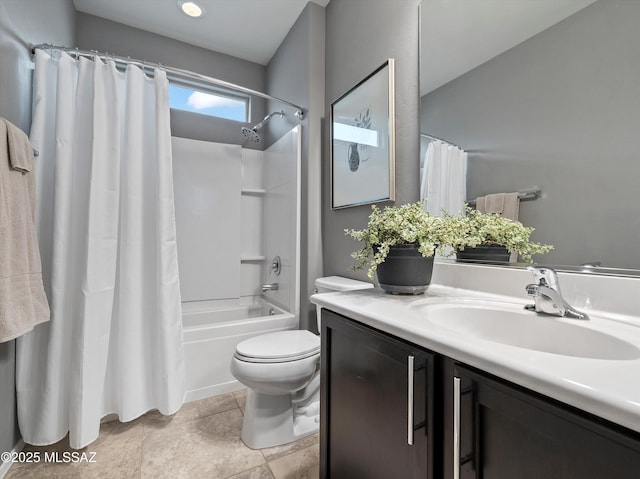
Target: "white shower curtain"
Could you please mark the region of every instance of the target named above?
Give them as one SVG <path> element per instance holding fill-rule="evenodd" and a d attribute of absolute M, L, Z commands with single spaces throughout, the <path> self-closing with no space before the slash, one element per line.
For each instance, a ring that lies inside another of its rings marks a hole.
<path fill-rule="evenodd" d="M 19 427 L 25 443 L 41 445 L 57 442 L 68 433 L 73 448 L 82 448 L 97 438 L 101 417 L 115 412 L 121 421 L 129 421 L 154 408 L 171 415 L 182 405 L 185 389 L 181 312 L 175 230 L 167 79 L 165 73 L 157 70 L 153 79 L 132 65 L 120 73 L 112 62 L 76 60 L 63 53 L 56 59 L 37 49 L 34 91 L 35 106 L 31 137 L 33 146 L 40 151 L 37 167 L 38 226 L 46 288 L 52 311 L 51 322 L 38 328 L 17 342 L 17 386 Z"/>
<path fill-rule="evenodd" d="M 421 181 L 420 198 L 427 199 L 425 210 L 433 215 L 441 216 L 443 210 L 450 214 L 457 214 L 464 211 L 464 203 L 466 199 L 466 187 L 467 153 L 457 147 L 438 140 L 433 140 L 429 144 L 425 155 Z"/>

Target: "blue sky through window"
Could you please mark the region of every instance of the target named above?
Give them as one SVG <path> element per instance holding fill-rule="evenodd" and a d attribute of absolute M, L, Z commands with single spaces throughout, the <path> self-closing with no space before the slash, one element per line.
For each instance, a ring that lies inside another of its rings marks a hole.
<path fill-rule="evenodd" d="M 228 119 L 243 122 L 247 122 L 247 112 L 248 100 L 240 99 L 198 91 L 187 87 L 169 84 L 169 93 L 170 107 L 177 109 Z"/>

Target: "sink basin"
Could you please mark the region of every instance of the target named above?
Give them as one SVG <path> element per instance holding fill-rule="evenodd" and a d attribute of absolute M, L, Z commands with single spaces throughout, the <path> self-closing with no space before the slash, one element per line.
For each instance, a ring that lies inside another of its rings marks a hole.
<path fill-rule="evenodd" d="M 504 303 L 486 304 L 444 304 L 424 304 L 418 307 L 424 311 L 424 317 L 426 321 L 471 337 L 531 350 L 567 356 L 609 360 L 631 360 L 640 358 L 640 350 L 635 345 L 604 332 L 591 329 L 583 321 L 541 315 L 522 309 L 521 305 Z"/>

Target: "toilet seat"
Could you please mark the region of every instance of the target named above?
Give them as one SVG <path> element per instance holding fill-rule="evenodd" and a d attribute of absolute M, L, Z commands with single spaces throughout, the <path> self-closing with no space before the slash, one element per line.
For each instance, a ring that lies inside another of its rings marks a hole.
<path fill-rule="evenodd" d="M 289 330 L 265 334 L 248 339 L 239 343 L 236 348 L 235 356 L 238 360 L 257 363 L 278 363 L 296 361 L 316 355 L 320 355 L 320 337 L 306 330 Z"/>

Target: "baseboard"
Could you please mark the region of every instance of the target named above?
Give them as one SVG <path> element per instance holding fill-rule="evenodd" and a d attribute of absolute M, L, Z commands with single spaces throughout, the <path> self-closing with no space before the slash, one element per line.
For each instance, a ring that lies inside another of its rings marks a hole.
<path fill-rule="evenodd" d="M 12 465 L 12 463 L 10 462 L 2 462 L 0 465 L 0 479 L 4 478 L 4 477 L 7 473 Z M 9 453 L 13 454 L 17 453 L 21 451 L 25 445 L 21 438 L 15 445 L 11 451 Z"/>
<path fill-rule="evenodd" d="M 185 398 L 186 403 L 206 398 L 225 393 L 231 392 L 245 388 L 238 380 L 233 380 L 228 382 L 194 390 L 187 391 Z"/>

